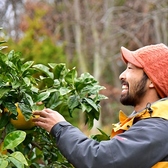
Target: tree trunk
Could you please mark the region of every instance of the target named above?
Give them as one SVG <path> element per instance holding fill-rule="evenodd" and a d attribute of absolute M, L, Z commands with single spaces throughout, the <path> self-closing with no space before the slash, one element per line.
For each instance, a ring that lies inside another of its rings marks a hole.
<path fill-rule="evenodd" d="M 79 0 L 74 0 L 74 9 L 75 19 L 76 23 L 74 24 L 75 32 L 74 31 L 75 39 L 75 44 L 76 52 L 79 62 L 80 73 L 87 72 L 86 64 L 84 58 L 83 54 L 82 53 L 82 39 L 81 39 L 82 37 L 81 32 L 82 34 L 80 23 L 81 18 L 80 11 L 80 5 Z"/>

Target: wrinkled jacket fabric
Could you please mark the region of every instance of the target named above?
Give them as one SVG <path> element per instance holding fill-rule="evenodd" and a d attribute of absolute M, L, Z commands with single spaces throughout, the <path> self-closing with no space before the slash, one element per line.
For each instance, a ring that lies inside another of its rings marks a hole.
<path fill-rule="evenodd" d="M 162 99 L 154 103 L 140 112 L 133 114 L 128 117 L 121 112 L 119 118 L 120 118 L 120 122 L 114 125 L 114 128 L 112 132 L 112 136 L 111 140 L 98 142 L 85 136 L 79 129 L 73 126 L 67 122 L 61 122 L 57 124 L 52 128 L 51 133 L 56 139 L 56 143 L 58 147 L 62 153 L 67 159 L 71 163 L 77 168 L 152 168 L 164 168 L 168 167 L 167 161 L 168 159 L 168 99 Z"/>

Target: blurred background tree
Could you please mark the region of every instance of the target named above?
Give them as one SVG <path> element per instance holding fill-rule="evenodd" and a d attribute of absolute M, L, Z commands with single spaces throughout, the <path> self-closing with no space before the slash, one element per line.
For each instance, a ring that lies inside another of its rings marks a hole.
<path fill-rule="evenodd" d="M 1 31 L 1 37 L 5 38 L 8 43 L 8 50 L 14 49 L 23 53 L 24 58 L 27 60 L 33 60 L 37 63 L 41 63 L 56 62 L 56 63 L 65 62 L 69 68 L 76 66 L 79 73 L 88 72 L 92 74 L 106 89 L 101 92 L 110 98 L 102 102 L 101 119 L 97 122 L 95 122 L 95 127 L 108 126 L 117 121 L 117 117 L 119 109 L 123 109 L 127 113 L 131 112 L 131 108 L 122 106 L 119 102 L 120 91 L 121 87 L 118 78 L 119 75 L 125 66 L 120 59 L 120 47 L 124 46 L 132 50 L 134 50 L 145 45 L 157 43 L 163 43 L 168 45 L 168 34 L 167 30 L 168 22 L 168 0 L 143 0 L 141 1 L 135 0 L 65 0 L 4 0 L 0 2 L 0 12 L 1 16 L 0 24 L 3 29 L 3 34 Z"/>

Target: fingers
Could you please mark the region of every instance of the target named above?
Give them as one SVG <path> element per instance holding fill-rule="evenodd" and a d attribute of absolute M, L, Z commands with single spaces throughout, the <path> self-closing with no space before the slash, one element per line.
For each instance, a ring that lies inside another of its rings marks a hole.
<path fill-rule="evenodd" d="M 49 109 L 46 108 L 40 111 L 37 111 L 33 112 L 34 118 L 32 119 L 34 123 L 35 122 L 36 125 L 41 127 L 47 130 L 47 131 L 51 131 L 50 130 L 53 126 L 59 122 L 64 121 L 66 121 L 63 116 L 56 111 Z"/>
<path fill-rule="evenodd" d="M 38 126 L 45 129 L 47 132 L 51 132 L 50 131 L 52 127 L 53 126 L 47 125 L 49 124 L 42 120 L 44 119 L 41 117 L 37 120 L 39 121 L 35 121 L 36 126 Z"/>
<path fill-rule="evenodd" d="M 47 131 L 50 132 L 51 129 L 53 125 L 48 124 L 51 123 L 50 120 L 50 114 L 48 114 L 52 111 L 51 110 L 47 110 L 45 109 L 41 111 L 37 111 L 33 112 L 34 119 L 33 117 L 32 119 L 36 126 L 42 127 L 43 128 Z"/>
<path fill-rule="evenodd" d="M 44 109 L 41 111 L 34 111 L 33 114 L 35 117 L 37 115 L 38 116 L 46 118 L 48 116 L 48 112 L 49 113 L 54 111 L 50 109 Z"/>

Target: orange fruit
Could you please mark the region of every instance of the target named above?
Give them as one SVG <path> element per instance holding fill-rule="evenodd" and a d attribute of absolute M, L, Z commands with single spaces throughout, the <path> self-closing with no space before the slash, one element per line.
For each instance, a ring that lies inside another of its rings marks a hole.
<path fill-rule="evenodd" d="M 21 109 L 19 108 L 17 103 L 15 104 L 17 108 L 18 115 L 16 120 L 12 119 L 10 121 L 14 126 L 14 127 L 18 129 L 27 130 L 32 128 L 36 125 L 35 124 L 32 120 L 32 116 L 30 119 L 31 120 L 26 121 L 23 114 L 22 113 Z"/>
<path fill-rule="evenodd" d="M 3 149 L 3 142 L 1 142 L 0 145 L 0 153 L 4 155 L 7 154 L 7 150 L 3 150 L 2 147 Z"/>

